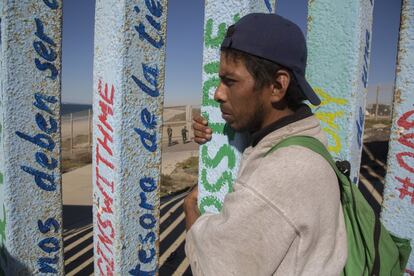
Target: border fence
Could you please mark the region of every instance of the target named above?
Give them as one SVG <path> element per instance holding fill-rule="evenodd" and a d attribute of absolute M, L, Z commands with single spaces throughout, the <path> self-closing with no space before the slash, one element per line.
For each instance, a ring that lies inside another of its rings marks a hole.
<path fill-rule="evenodd" d="M 159 246 L 160 208 L 159 189 L 163 109 L 167 0 L 97 0 L 95 24 L 94 93 L 92 128 L 94 247 L 94 272 L 99 275 L 156 275 L 159 263 Z M 1 126 L 0 153 L 0 272 L 7 275 L 64 274 L 63 261 L 61 173 L 62 138 L 68 137 L 60 132 L 65 120 L 60 118 L 62 0 L 4 0 L 0 2 L 1 24 L 1 81 L 0 122 Z M 372 19 L 374 0 L 309 0 L 308 19 L 308 44 L 309 52 L 307 77 L 322 100 L 322 106 L 314 109 L 328 137 L 330 151 L 337 158 L 350 160 L 352 165 L 351 177 L 357 182 L 361 157 L 365 112 L 366 93 L 370 59 Z M 201 113 L 210 120 L 214 140 L 200 148 L 200 207 L 202 211 L 219 212 L 225 194 L 231 190 L 241 154 L 247 143 L 246 135 L 233 133 L 221 118 L 218 106 L 213 100 L 213 94 L 218 83 L 219 47 L 228 26 L 249 12 L 277 12 L 277 2 L 268 0 L 208 0 L 205 5 L 202 98 Z M 381 216 L 384 223 L 395 234 L 414 239 L 414 83 L 414 0 L 403 0 L 394 98 L 391 136 L 386 179 Z M 406 273 L 414 276 L 414 257 L 412 253 Z"/>
<path fill-rule="evenodd" d="M 66 150 L 72 157 L 75 148 L 80 148 L 87 151 L 91 150 L 92 138 L 92 110 L 88 108 L 88 110 L 62 115 L 61 120 L 61 128 L 62 150 L 62 155 L 64 155 Z"/>
<path fill-rule="evenodd" d="M 79 151 L 91 151 L 92 139 L 92 109 L 88 109 L 86 110 L 67 113 L 61 116 L 61 128 L 62 150 L 62 156 L 66 156 L 71 157 Z M 164 118 L 162 126 L 162 142 L 164 143 L 168 142 L 168 137 L 167 128 L 172 127 L 172 138 L 175 143 L 178 140 L 182 139 L 182 130 L 185 125 L 188 132 L 187 135 L 188 139 L 193 135 L 191 127 L 192 118 L 194 112 L 199 113 L 199 106 L 185 105 L 181 106 L 172 106 L 164 107 L 163 114 Z"/>

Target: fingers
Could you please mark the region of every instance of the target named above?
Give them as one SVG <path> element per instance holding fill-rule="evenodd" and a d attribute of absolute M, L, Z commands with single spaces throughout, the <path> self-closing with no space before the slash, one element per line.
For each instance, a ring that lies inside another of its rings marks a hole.
<path fill-rule="evenodd" d="M 198 114 L 196 114 L 195 116 L 194 114 L 193 121 L 196 123 L 207 126 L 208 125 L 208 121 L 205 118 Z"/>
<path fill-rule="evenodd" d="M 194 142 L 200 145 L 204 144 L 208 141 L 206 139 L 202 138 L 200 138 L 194 137 Z"/>
<path fill-rule="evenodd" d="M 196 143 L 203 144 L 211 140 L 212 136 L 212 134 L 208 133 L 202 131 L 194 130 L 194 140 Z M 211 129 L 209 129 L 207 130 L 211 132 Z"/>
<path fill-rule="evenodd" d="M 193 129 L 196 136 L 203 136 L 202 138 L 206 138 L 204 136 L 206 135 L 210 135 L 211 137 L 212 132 L 211 128 L 210 128 L 207 126 L 199 124 L 194 122 L 192 126 L 193 126 Z"/>
<path fill-rule="evenodd" d="M 192 126 L 194 131 L 194 141 L 199 144 L 203 144 L 211 140 L 212 136 L 212 129 L 208 127 L 208 123 L 206 119 L 198 115 L 197 115 L 193 117 L 193 122 Z"/>

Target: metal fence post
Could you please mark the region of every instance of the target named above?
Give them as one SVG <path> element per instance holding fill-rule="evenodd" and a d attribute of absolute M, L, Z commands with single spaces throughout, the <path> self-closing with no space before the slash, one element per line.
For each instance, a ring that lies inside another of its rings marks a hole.
<path fill-rule="evenodd" d="M 379 97 L 380 87 L 381 86 L 377 85 L 376 92 L 376 99 L 375 114 L 375 121 L 379 120 L 378 119 L 379 102 Z"/>
<path fill-rule="evenodd" d="M 220 54 L 219 47 L 226 33 L 227 27 L 234 23 L 241 17 L 248 13 L 255 12 L 274 12 L 274 2 L 267 0 L 258 1 L 254 0 L 222 0 L 220 1 L 206 1 L 205 9 L 204 34 L 203 67 L 202 85 L 203 95 L 201 111 L 202 115 L 209 121 L 209 126 L 212 128 L 214 137 L 212 141 L 200 147 L 199 184 L 200 188 L 199 205 L 202 212 L 206 211 L 217 212 L 221 209 L 224 196 L 230 191 L 238 169 L 238 165 L 242 150 L 244 149 L 247 141 L 244 135 L 237 135 L 225 126 L 225 122 L 221 117 L 221 113 L 218 104 L 213 99 L 214 92 L 219 82 L 218 74 Z M 228 160 L 225 162 L 220 162 L 224 159 Z"/>
<path fill-rule="evenodd" d="M 185 124 L 188 131 L 188 135 L 187 139 L 189 140 L 193 137 L 192 122 L 192 106 L 190 105 L 186 105 L 186 124 Z"/>
<path fill-rule="evenodd" d="M 4 142 L 4 119 L 3 114 L 4 110 L 3 97 L 4 92 L 3 91 L 3 54 L 2 43 L 1 39 L 3 31 L 3 23 L 1 23 L 3 20 L 3 1 L 0 1 L 0 23 L 1 27 L 0 32 L 0 71 L 1 76 L 0 79 L 0 275 L 5 275 L 8 270 L 8 265 L 6 245 L 6 216 L 5 195 L 4 172 Z"/>
<path fill-rule="evenodd" d="M 91 119 L 92 121 L 91 114 L 91 109 L 88 109 L 88 150 L 90 150 L 91 146 L 91 141 L 92 124 Z"/>
<path fill-rule="evenodd" d="M 0 261 L 6 275 L 39 275 L 52 274 L 63 275 L 62 206 L 60 160 L 61 155 L 60 122 L 61 53 L 61 33 L 62 11 L 61 1 L 38 1 L 24 0 L 20 1 L 4 0 L 3 5 L 2 28 L 2 46 L 1 50 L 2 62 L 1 75 L 2 87 L 1 91 L 2 134 L 3 183 L 0 184 L 2 192 L 0 232 L 3 245 Z"/>
<path fill-rule="evenodd" d="M 308 57 L 307 78 L 321 99 L 322 103 L 319 107 L 315 108 L 316 116 L 320 119 L 322 126 L 328 137 L 330 152 L 338 159 L 351 161 L 351 178 L 356 184 L 358 177 L 363 139 L 366 93 L 370 55 L 373 0 L 311 0 L 308 7 Z"/>
<path fill-rule="evenodd" d="M 159 246 L 159 191 L 162 127 L 162 106 L 164 91 L 164 70 L 166 34 L 167 0 L 138 1 L 116 0 L 96 0 L 94 79 L 93 140 L 93 173 L 94 197 L 93 201 L 95 272 L 100 275 L 155 275 L 157 270 Z"/>
<path fill-rule="evenodd" d="M 384 197 L 383 208 L 381 217 L 383 222 L 388 229 L 399 236 L 411 239 L 411 246 L 414 247 L 414 84 L 413 80 L 414 76 L 414 0 L 404 0 L 402 8 L 400 31 L 398 59 L 396 71 L 397 73 L 395 85 L 393 115 L 388 157 L 387 166 L 387 173 L 385 181 Z M 407 273 L 414 276 L 414 255 L 412 252 L 407 267 Z"/>
<path fill-rule="evenodd" d="M 73 115 L 74 114 L 70 113 L 70 138 L 71 136 L 70 141 L 70 151 L 72 157 L 73 155 L 74 140 L 73 127 Z"/>

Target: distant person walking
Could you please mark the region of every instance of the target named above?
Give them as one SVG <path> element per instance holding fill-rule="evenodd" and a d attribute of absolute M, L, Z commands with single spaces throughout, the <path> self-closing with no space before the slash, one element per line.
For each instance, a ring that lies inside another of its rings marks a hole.
<path fill-rule="evenodd" d="M 187 129 L 185 125 L 181 131 L 183 142 L 184 145 L 187 141 L 187 134 L 188 130 Z"/>
<path fill-rule="evenodd" d="M 172 144 L 172 129 L 170 125 L 169 124 L 167 129 L 168 139 L 168 146 L 171 146 Z"/>

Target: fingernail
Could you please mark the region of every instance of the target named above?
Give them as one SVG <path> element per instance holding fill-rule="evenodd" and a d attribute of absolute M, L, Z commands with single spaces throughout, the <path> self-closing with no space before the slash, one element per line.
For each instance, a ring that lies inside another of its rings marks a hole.
<path fill-rule="evenodd" d="M 213 137 L 211 135 L 207 134 L 206 137 L 207 139 L 211 139 Z"/>

